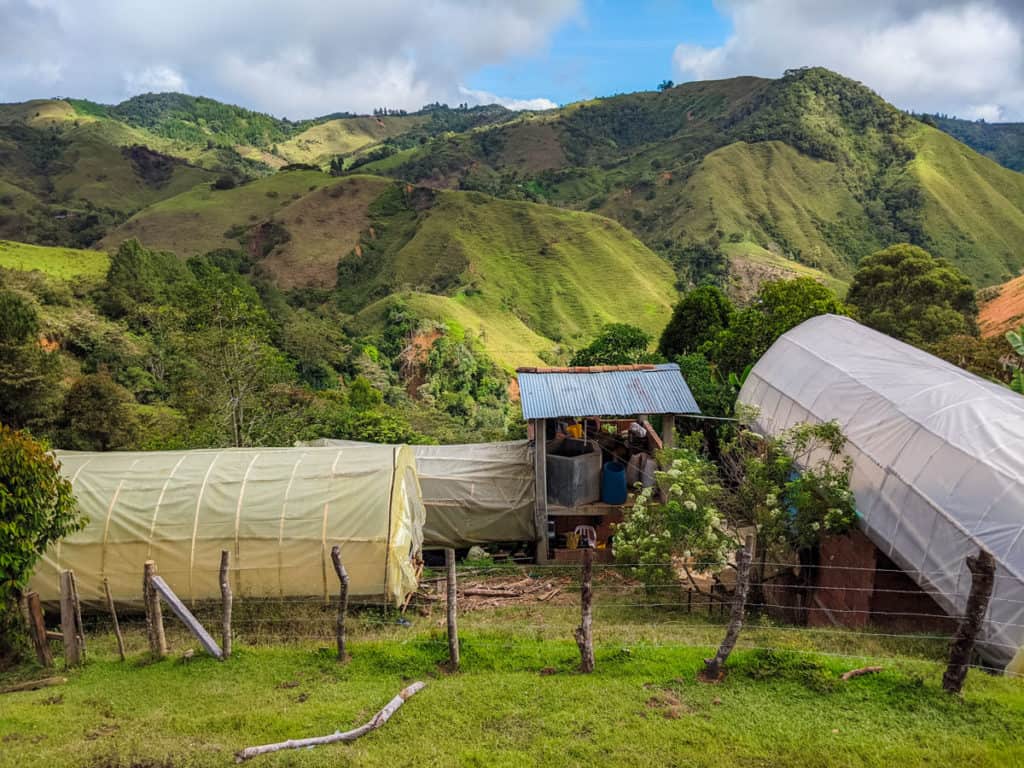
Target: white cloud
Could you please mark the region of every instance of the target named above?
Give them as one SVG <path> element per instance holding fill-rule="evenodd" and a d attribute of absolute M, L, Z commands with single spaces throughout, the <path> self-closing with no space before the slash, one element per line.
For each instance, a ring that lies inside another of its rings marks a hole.
<path fill-rule="evenodd" d="M 0 102 L 54 95 L 82 96 L 103 101 L 119 101 L 129 91 L 184 89 L 294 118 L 345 110 L 365 112 L 377 106 L 412 109 L 436 100 L 452 103 L 467 100 L 459 86 L 480 69 L 543 50 L 556 28 L 580 12 L 580 0 L 345 0 L 178 0 L 172 4 L 159 0 L 0 0 Z"/>
<path fill-rule="evenodd" d="M 139 72 L 126 73 L 123 77 L 127 96 L 147 92 L 188 92 L 188 87 L 184 78 L 172 68 L 167 66 L 150 66 Z"/>
<path fill-rule="evenodd" d="M 1014 0 L 838 0 L 829 3 L 809 0 L 722 0 L 717 7 L 732 20 L 733 32 L 721 46 L 710 48 L 682 43 L 674 50 L 674 65 L 679 78 L 705 79 L 747 74 L 777 77 L 786 68 L 810 65 L 825 66 L 866 83 L 898 106 L 919 111 L 940 111 L 968 117 L 1024 119 L 1024 7 Z"/>
<path fill-rule="evenodd" d="M 460 85 L 459 90 L 460 94 L 465 97 L 468 103 L 472 105 L 493 104 L 499 104 L 513 110 L 531 110 L 538 111 L 557 108 L 558 104 L 549 99 L 545 98 L 518 99 L 516 98 L 502 97 L 484 90 L 476 90 Z"/>

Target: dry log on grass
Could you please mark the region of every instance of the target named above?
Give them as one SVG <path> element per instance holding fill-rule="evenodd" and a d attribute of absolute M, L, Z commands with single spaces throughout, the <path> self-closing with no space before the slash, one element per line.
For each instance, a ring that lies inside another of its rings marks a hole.
<path fill-rule="evenodd" d="M 39 689 L 63 684 L 67 682 L 67 677 L 49 677 L 46 678 L 9 685 L 0 689 L 0 694 L 4 694 L 25 691 L 31 691 Z"/>
<path fill-rule="evenodd" d="M 404 689 L 367 723 L 355 729 L 343 733 L 337 732 L 327 736 L 293 740 L 278 743 L 246 748 L 236 754 L 236 762 L 240 763 L 259 755 L 276 752 L 286 749 L 297 749 L 339 742 L 346 742 L 353 741 L 370 732 L 382 726 L 402 705 L 406 700 L 426 686 L 424 682 L 415 682 Z"/>
<path fill-rule="evenodd" d="M 471 596 L 497 598 L 511 598 L 522 597 L 524 593 L 518 589 L 514 591 L 510 590 L 476 587 L 471 587 L 463 590 L 462 593 L 465 596 Z"/>
<path fill-rule="evenodd" d="M 846 681 L 864 675 L 877 673 L 882 671 L 884 667 L 878 666 L 869 666 L 851 670 L 841 675 L 841 680 Z"/>
<path fill-rule="evenodd" d="M 545 602 L 549 600 L 553 597 L 561 592 L 561 587 L 557 587 L 542 595 L 537 598 L 539 602 Z"/>

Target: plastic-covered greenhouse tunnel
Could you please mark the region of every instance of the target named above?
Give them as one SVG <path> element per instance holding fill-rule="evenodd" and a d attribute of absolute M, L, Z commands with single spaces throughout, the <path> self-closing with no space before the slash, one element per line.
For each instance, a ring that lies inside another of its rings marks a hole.
<path fill-rule="evenodd" d="M 977 649 L 988 662 L 1024 674 L 1024 399 L 1003 386 L 985 380 L 922 351 L 867 328 L 848 318 L 826 315 L 810 319 L 782 336 L 755 365 L 738 396 L 741 403 L 757 408 L 756 426 L 764 433 L 776 434 L 799 422 L 838 421 L 848 439 L 847 452 L 853 462 L 852 485 L 863 530 L 878 549 L 899 566 L 951 616 L 963 615 L 972 580 L 965 561 L 984 547 L 997 561 L 995 585 Z"/>
<path fill-rule="evenodd" d="M 219 563 L 222 549 L 230 552 L 230 577 L 234 594 L 249 597 L 327 596 L 337 592 L 338 581 L 330 561 L 330 549 L 337 544 L 350 577 L 350 594 L 357 599 L 401 602 L 416 586 L 415 560 L 421 549 L 425 515 L 411 447 L 367 445 L 359 446 L 94 453 L 57 452 L 58 459 L 89 522 L 85 528 L 49 548 L 30 583 L 46 602 L 59 599 L 59 570 L 74 569 L 83 601 L 102 601 L 105 578 L 116 602 L 140 602 L 144 561 L 152 559 L 169 585 L 185 601 L 220 598 Z"/>

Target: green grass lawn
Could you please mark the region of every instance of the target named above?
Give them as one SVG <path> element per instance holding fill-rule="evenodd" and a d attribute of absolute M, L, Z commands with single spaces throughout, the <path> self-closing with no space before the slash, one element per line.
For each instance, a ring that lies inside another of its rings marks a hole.
<path fill-rule="evenodd" d="M 65 685 L 0 697 L 0 767 L 229 766 L 236 751 L 246 746 L 331 733 L 364 723 L 411 680 L 428 683 L 383 728 L 355 742 L 257 757 L 252 766 L 918 766 L 1024 766 L 1024 682 L 971 671 L 963 698 L 949 697 L 940 689 L 944 641 L 849 632 L 809 632 L 757 624 L 744 635 L 723 682 L 712 686 L 695 680 L 702 661 L 724 630 L 718 619 L 611 602 L 599 590 L 595 619 L 597 671 L 582 676 L 570 630 L 578 619 L 572 593 L 561 595 L 562 605 L 535 604 L 468 612 L 461 616 L 463 670 L 452 675 L 442 666 L 447 652 L 441 605 L 411 615 L 409 628 L 396 623 L 396 615 L 364 610 L 351 617 L 351 662 L 339 666 L 330 641 L 334 611 L 315 602 L 285 611 L 238 605 L 236 655 L 224 664 L 202 655 L 182 662 L 181 651 L 197 646 L 168 615 L 172 656 L 160 662 L 147 659 L 143 627 L 128 623 L 129 660 L 118 662 L 112 636 L 101 626 L 87 628 L 89 660 Z M 868 663 L 882 663 L 883 673 L 841 682 L 841 672 Z M 4 675 L 0 683 L 43 674 L 27 666 Z"/>
<path fill-rule="evenodd" d="M 109 258 L 106 252 L 55 247 L 39 246 L 16 242 L 0 240 L 0 267 L 25 271 L 36 270 L 66 280 L 83 277 L 103 278 L 109 266 Z"/>

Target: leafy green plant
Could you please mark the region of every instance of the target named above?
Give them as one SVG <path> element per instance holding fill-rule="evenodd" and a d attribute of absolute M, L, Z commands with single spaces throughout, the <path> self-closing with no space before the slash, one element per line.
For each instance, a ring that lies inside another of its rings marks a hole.
<path fill-rule="evenodd" d="M 45 445 L 32 438 L 28 433 L 0 424 L 0 666 L 19 650 L 20 618 L 17 601 L 37 561 L 50 544 L 84 526 L 86 520 L 79 515 L 70 483 L 60 475 L 59 465 Z"/>
<path fill-rule="evenodd" d="M 596 338 L 586 347 L 578 351 L 569 363 L 574 366 L 617 365 L 641 363 L 650 359 L 648 348 L 651 338 L 646 332 L 635 326 L 624 323 L 611 323 L 603 327 Z"/>

